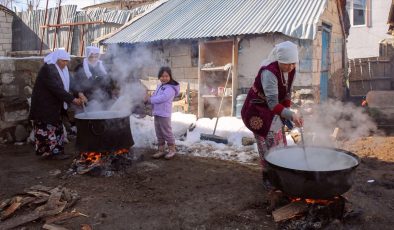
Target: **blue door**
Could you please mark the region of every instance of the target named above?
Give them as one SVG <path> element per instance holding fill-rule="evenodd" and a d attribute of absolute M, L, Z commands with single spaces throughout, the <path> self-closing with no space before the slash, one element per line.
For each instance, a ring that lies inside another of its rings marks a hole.
<path fill-rule="evenodd" d="M 320 102 L 325 102 L 328 98 L 328 90 L 329 70 L 329 64 L 330 59 L 329 52 L 330 37 L 331 27 L 327 25 L 323 24 L 322 37 L 322 52 L 321 65 L 320 86 Z"/>

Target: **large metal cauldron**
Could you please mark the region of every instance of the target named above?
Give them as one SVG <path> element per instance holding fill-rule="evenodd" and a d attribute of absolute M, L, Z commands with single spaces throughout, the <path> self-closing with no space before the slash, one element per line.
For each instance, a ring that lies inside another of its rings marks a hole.
<path fill-rule="evenodd" d="M 84 152 L 89 151 L 98 152 L 111 151 L 130 148 L 134 143 L 130 128 L 130 121 L 129 114 L 125 112 L 109 111 L 97 111 L 95 112 L 83 112 L 76 115 L 75 116 L 77 128 L 77 134 L 76 147 L 79 151 Z"/>
<path fill-rule="evenodd" d="M 265 156 L 268 177 L 269 181 L 276 187 L 281 190 L 286 194 L 291 196 L 303 198 L 324 199 L 331 198 L 343 194 L 351 188 L 353 181 L 353 174 L 360 161 L 358 157 L 350 152 L 339 149 L 320 147 L 305 147 L 305 154 L 303 149 L 297 146 L 282 148 L 271 151 Z"/>

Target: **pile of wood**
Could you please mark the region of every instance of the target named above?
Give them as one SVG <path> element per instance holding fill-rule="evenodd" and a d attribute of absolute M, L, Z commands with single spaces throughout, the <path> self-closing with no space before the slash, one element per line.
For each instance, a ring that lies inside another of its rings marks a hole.
<path fill-rule="evenodd" d="M 0 229 L 11 229 L 28 223 L 40 219 L 44 221 L 43 229 L 65 229 L 61 227 L 56 227 L 56 224 L 60 223 L 68 219 L 79 216 L 87 216 L 83 214 L 71 209 L 79 199 L 77 192 L 60 186 L 53 188 L 40 185 L 36 185 L 26 190 L 23 193 L 15 195 L 14 197 L 1 201 L 0 206 Z"/>

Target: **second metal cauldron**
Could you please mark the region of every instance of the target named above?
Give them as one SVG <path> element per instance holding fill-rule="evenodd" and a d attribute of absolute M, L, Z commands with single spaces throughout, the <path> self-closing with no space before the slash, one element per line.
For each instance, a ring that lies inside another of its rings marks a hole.
<path fill-rule="evenodd" d="M 113 151 L 121 149 L 129 149 L 134 143 L 130 128 L 130 121 L 129 114 L 125 112 L 109 111 L 97 111 L 95 112 L 83 112 L 76 115 L 75 116 L 77 128 L 77 134 L 76 147 L 79 151 L 88 152 L 96 152 Z"/>
<path fill-rule="evenodd" d="M 347 151 L 339 149 L 320 147 L 306 147 L 304 153 L 302 148 L 296 146 L 273 150 L 266 154 L 265 159 L 267 163 L 266 166 L 268 170 L 268 178 L 271 183 L 286 194 L 294 197 L 320 199 L 325 199 L 340 195 L 349 190 L 352 185 L 354 169 L 359 165 L 360 161 L 357 156 Z"/>

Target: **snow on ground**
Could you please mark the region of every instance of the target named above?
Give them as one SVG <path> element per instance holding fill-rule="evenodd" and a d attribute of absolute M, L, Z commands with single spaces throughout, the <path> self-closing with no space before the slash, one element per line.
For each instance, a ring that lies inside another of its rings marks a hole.
<path fill-rule="evenodd" d="M 172 114 L 172 126 L 176 141 L 178 154 L 182 154 L 203 157 L 209 157 L 242 162 L 247 163 L 257 162 L 258 156 L 256 144 L 248 146 L 242 146 L 242 137 L 248 137 L 253 138 L 252 132 L 247 129 L 240 118 L 232 117 L 220 117 L 216 129 L 215 135 L 226 138 L 229 143 L 225 144 L 217 143 L 212 141 L 200 140 L 200 134 L 213 134 L 216 118 L 202 118 L 197 120 L 195 115 L 176 112 Z M 131 115 L 130 120 L 132 133 L 135 144 L 134 147 L 157 148 L 157 142 L 154 127 L 153 117 L 149 116 L 142 118 Z M 287 137 L 288 143 L 293 144 L 291 137 Z"/>

